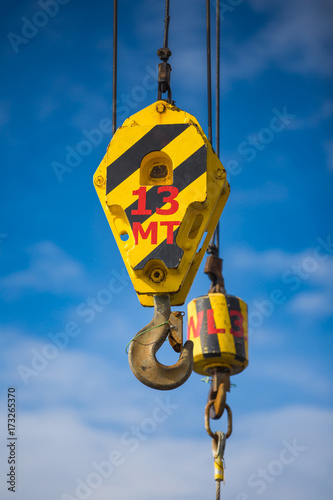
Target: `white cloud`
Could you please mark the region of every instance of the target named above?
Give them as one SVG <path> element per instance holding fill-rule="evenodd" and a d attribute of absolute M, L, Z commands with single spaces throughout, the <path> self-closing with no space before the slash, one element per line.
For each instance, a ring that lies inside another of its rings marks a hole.
<path fill-rule="evenodd" d="M 299 280 L 317 285 L 329 285 L 333 271 L 333 260 L 324 247 L 320 247 L 320 258 L 316 257 L 315 249 L 320 246 L 317 241 L 313 241 L 313 247 L 298 253 L 292 253 L 277 249 L 271 249 L 264 251 L 257 251 L 251 248 L 233 248 L 230 252 L 226 252 L 228 261 L 232 265 L 237 268 L 246 270 L 252 273 L 257 273 L 269 277 L 283 278 L 283 275 L 287 272 L 299 277 Z M 297 269 L 300 269 L 301 275 L 297 275 Z M 326 260 L 320 260 L 325 259 L 326 254 Z"/>
<path fill-rule="evenodd" d="M 329 317 L 333 314 L 333 305 L 332 301 L 333 289 L 333 259 L 324 248 L 314 244 L 314 248 L 295 254 L 276 249 L 258 252 L 250 248 L 236 248 L 225 253 L 225 259 L 230 267 L 243 274 L 243 279 L 247 280 L 255 278 L 256 283 L 266 280 L 271 280 L 270 290 L 281 290 L 282 297 L 286 301 L 285 312 L 294 315 L 300 321 L 318 320 Z M 267 302 L 269 294 L 266 290 L 261 297 L 258 289 L 256 299 L 249 302 L 249 314 L 251 319 L 251 311 L 256 315 L 260 310 L 258 304 L 263 300 Z M 269 301 L 270 307 L 274 311 L 273 302 Z M 324 237 L 321 241 L 327 240 Z M 318 255 L 315 249 L 319 250 Z"/>
<path fill-rule="evenodd" d="M 321 454 L 321 450 L 326 439 L 331 440 L 331 434 L 326 434 L 332 426 L 332 411 L 311 407 L 291 407 L 293 406 L 274 411 L 244 416 L 235 423 L 235 429 L 239 429 L 236 435 L 241 437 L 234 445 L 235 454 L 231 458 L 235 461 L 231 464 L 228 458 L 227 464 L 233 479 L 240 485 L 244 485 L 244 491 L 248 493 L 250 498 L 256 497 L 258 487 L 250 486 L 251 475 L 256 474 L 256 481 L 259 477 L 258 469 L 266 469 L 270 482 L 265 480 L 265 498 L 272 500 L 280 498 L 284 494 L 285 498 L 291 498 L 299 500 L 313 498 L 313 492 L 307 485 L 312 481 L 313 487 L 321 489 L 317 493 L 318 498 L 329 498 L 329 490 L 332 480 L 329 476 L 329 468 L 325 462 L 320 465 L 316 463 L 315 468 L 311 470 L 311 456 L 317 456 Z M 298 450 L 298 455 L 292 463 L 281 467 L 280 463 L 280 472 L 275 477 L 268 472 L 272 470 L 277 472 L 278 464 L 272 465 L 276 461 L 281 462 L 281 452 L 285 447 L 286 441 L 289 445 L 293 443 L 304 450 Z M 235 489 L 230 497 L 237 498 L 237 490 Z M 327 452 L 325 460 L 329 459 L 331 451 Z M 227 444 L 227 451 L 231 446 L 231 440 Z M 316 432 L 312 427 L 316 421 Z M 295 496 L 289 493 L 295 490 Z M 315 434 L 319 427 L 319 434 Z M 308 481 L 306 486 L 303 481 Z M 242 471 L 240 479 L 239 471 Z"/>
<path fill-rule="evenodd" d="M 298 314 L 302 314 L 308 316 L 323 318 L 323 317 L 332 315 L 333 311 L 332 290 L 326 290 L 321 291 L 301 292 L 296 295 L 288 305 L 288 309 L 293 313 Z"/>
<path fill-rule="evenodd" d="M 30 259 L 29 266 L 25 269 L 10 274 L 1 279 L 1 286 L 7 298 L 12 299 L 18 296 L 22 293 L 30 291 L 44 292 L 58 294 L 80 294 L 88 290 L 88 281 L 84 270 L 81 264 L 68 255 L 51 241 L 45 241 L 36 244 L 29 249 Z"/>
<path fill-rule="evenodd" d="M 304 75 L 312 74 L 326 77 L 332 73 L 331 54 L 329 48 L 332 38 L 331 24 L 329 20 L 332 13 L 331 1 L 327 0 L 316 3 L 311 0 L 302 1 L 298 0 L 283 2 L 276 0 L 250 0 L 250 4 L 254 11 L 266 16 L 266 20 L 256 32 L 251 30 L 249 36 L 241 42 L 233 37 L 229 37 L 228 42 L 223 44 L 223 77 L 220 82 L 225 89 L 230 89 L 235 82 L 258 78 L 266 69 L 276 68 L 292 73 Z M 205 15 L 204 7 L 197 5 L 191 11 L 191 15 L 187 16 L 186 5 L 177 15 L 173 15 L 170 26 L 170 48 L 173 48 L 172 40 L 177 36 L 177 46 L 170 61 L 174 72 L 172 77 L 173 85 L 177 85 L 177 75 L 181 75 L 181 81 L 185 87 L 196 81 L 191 91 L 204 90 L 206 85 L 205 74 L 205 33 L 202 22 Z M 157 12 L 156 2 L 149 2 L 151 6 L 143 17 L 141 10 L 137 15 L 140 20 L 137 24 L 138 34 L 144 45 L 141 49 L 147 57 L 151 57 L 151 40 L 160 40 L 161 26 L 155 21 L 161 13 Z M 230 24 L 237 20 L 236 12 L 246 7 L 241 1 L 231 12 L 225 12 L 225 22 Z M 120 41 L 120 47 L 122 58 L 133 55 L 133 48 L 126 47 L 126 42 Z M 97 46 L 104 50 L 105 41 L 101 40 Z M 128 75 L 131 82 L 133 75 Z M 127 72 L 126 67 L 122 71 Z"/>
<path fill-rule="evenodd" d="M 296 129 L 313 128 L 317 127 L 327 120 L 332 118 L 333 112 L 333 100 L 329 99 L 325 99 L 322 103 L 321 106 L 312 113 L 307 116 L 302 118 L 298 117 L 292 120 L 288 126 L 291 129 Z"/>
<path fill-rule="evenodd" d="M 260 347 L 264 347 L 275 348 L 285 343 L 285 336 L 281 334 L 281 330 L 271 328 L 264 324 L 264 328 L 256 328 L 254 334 L 250 337 L 250 341 L 251 345 Z"/>
<path fill-rule="evenodd" d="M 331 19 L 333 14 L 333 7 L 330 0 L 325 0 L 315 3 L 311 0 L 294 0 L 289 2 L 253 0 L 253 4 L 259 5 L 263 8 L 269 9 L 273 6 L 277 9 L 273 22 L 266 27 L 264 38 L 272 52 L 282 66 L 286 65 L 288 69 L 303 74 L 313 73 L 325 76 L 332 72 L 331 60 L 329 46 L 332 41 Z"/>
<path fill-rule="evenodd" d="M 331 56 L 329 48 L 332 38 L 332 33 L 330 19 L 332 15 L 332 3 L 328 0 L 317 3 L 310 0 L 303 1 L 297 0 L 286 2 L 275 0 L 251 0 L 251 4 L 254 9 L 271 16 L 270 20 L 250 38 L 246 40 L 236 48 L 232 47 L 228 55 L 228 61 L 224 69 L 223 82 L 229 87 L 234 80 L 255 78 L 268 68 L 275 66 L 282 70 L 298 74 L 329 76 L 332 72 Z"/>
<path fill-rule="evenodd" d="M 279 249 L 272 249 L 260 252 L 250 248 L 236 248 L 227 253 L 227 257 L 224 258 L 228 260 L 229 265 L 242 269 L 247 270 L 252 273 L 258 273 L 268 276 L 279 276 L 284 271 L 299 261 L 299 254 L 291 254 Z"/>
<path fill-rule="evenodd" d="M 267 182 L 265 185 L 256 188 L 244 190 L 237 189 L 233 190 L 232 202 L 238 205 L 249 206 L 256 206 L 264 204 L 267 205 L 273 203 L 277 203 L 284 202 L 288 197 L 288 189 L 286 185 L 271 182 Z"/>
<path fill-rule="evenodd" d="M 283 368 L 281 365 L 281 360 L 272 359 L 268 362 L 260 362 L 260 366 L 258 372 L 266 379 L 271 379 L 290 387 L 295 387 L 302 393 L 307 393 L 314 396 L 320 396 L 326 399 L 332 395 L 332 384 L 330 380 L 318 371 L 317 367 L 311 366 L 311 364 L 308 360 L 297 357 L 291 357 L 286 355 L 283 360 Z"/>
<path fill-rule="evenodd" d="M 64 341 L 64 332 L 49 338 L 47 329 L 43 337 L 34 337 L 23 331 L 8 327 L 0 327 L 0 372 L 2 380 L 7 380 L 20 391 L 20 404 L 22 409 L 33 407 L 41 411 L 49 411 L 63 408 L 72 411 L 80 407 L 80 418 L 94 425 L 109 423 L 116 425 L 128 423 L 134 418 L 142 420 L 145 410 L 145 401 L 149 407 L 149 391 L 136 381 L 130 369 L 124 348 L 126 340 L 121 329 L 117 333 L 123 340 L 120 350 L 122 357 L 115 365 L 114 358 L 115 345 L 110 342 L 107 347 L 110 352 L 105 352 L 105 343 L 92 353 L 90 346 L 99 341 L 94 336 L 95 322 L 88 328 L 82 328 L 74 339 L 66 334 L 67 342 Z M 84 341 L 86 336 L 93 336 L 90 343 L 87 347 Z M 135 383 L 129 385 L 129 380 Z M 118 412 L 121 406 L 122 412 Z"/>
<path fill-rule="evenodd" d="M 325 262 L 321 263 L 316 270 L 310 277 L 311 281 L 312 282 L 316 285 L 320 286 L 324 286 L 327 290 L 333 286 L 333 259 L 331 258 Z"/>
<path fill-rule="evenodd" d="M 25 386 L 13 374 L 18 363 L 31 363 L 31 347 L 42 353 L 45 343 L 16 330 L 1 329 L 1 380 L 17 386 L 18 410 L 18 490 L 15 495 L 16 500 L 60 500 L 63 492 L 74 496 L 78 478 L 85 482 L 94 476 L 100 484 L 86 499 L 102 500 L 106 498 L 146 500 L 155 498 L 158 490 L 161 500 L 202 500 L 210 490 L 214 494 L 213 467 L 210 439 L 205 433 L 202 423 L 202 407 L 198 392 L 187 393 L 187 388 L 170 393 L 152 391 L 133 379 L 134 383 L 127 383 L 131 374 L 125 360 L 122 368 L 115 366 L 112 356 L 80 351 L 69 346 L 52 359 L 44 369 Z M 329 498 L 332 486 L 332 478 L 328 465 L 332 459 L 333 446 L 328 445 L 332 434 L 333 411 L 311 406 L 291 406 L 275 410 L 239 413 L 234 411 L 234 431 L 226 447 L 226 484 L 222 492 L 231 499 L 244 492 L 251 498 L 256 495 L 253 478 L 259 479 L 260 469 L 267 468 L 270 481 L 262 484 L 270 500 L 278 500 L 282 493 L 296 491 L 295 500 L 312 500 L 313 495 L 306 485 L 309 480 L 317 487 L 319 498 Z M 325 378 L 310 370 L 308 364 L 290 358 L 283 365 L 293 364 L 294 370 L 291 375 L 277 363 L 267 363 L 259 367 L 260 376 L 303 389 L 312 397 L 316 389 L 326 398 L 332 387 Z M 97 476 L 95 463 L 110 461 L 111 452 L 118 452 L 121 464 L 109 468 L 109 477 L 104 478 Z M 0 447 L 0 463 L 6 463 L 6 447 Z M 225 421 L 211 423 L 213 429 L 224 429 Z M 155 409 L 167 402 L 169 397 L 169 412 Z M 280 460 L 282 450 L 289 457 L 290 463 L 286 464 Z M 1 484 L 1 498 L 11 499 Z M 5 415 L 1 413 L 0 421 L 5 422 Z M 295 457 L 289 450 L 294 446 Z M 191 402 L 188 409 L 186 400 Z"/>
<path fill-rule="evenodd" d="M 101 500 L 107 498 L 145 500 L 159 498 L 163 500 L 200 500 L 214 494 L 213 459 L 211 452 L 211 440 L 203 432 L 202 437 L 186 438 L 177 433 L 177 428 L 173 424 L 173 434 L 166 439 L 160 436 L 162 428 L 168 425 L 168 420 L 149 427 L 150 412 L 141 420 L 131 419 L 141 430 L 141 437 L 134 437 L 129 426 L 118 432 L 93 428 L 81 422 L 75 412 L 60 410 L 49 412 L 21 412 L 18 451 L 19 455 L 17 500 L 59 500 L 64 492 L 74 497 L 78 481 L 99 486 L 87 489 L 86 498 Z M 315 489 L 317 498 L 329 499 L 333 485 L 329 465 L 332 460 L 332 411 L 309 406 L 301 407 L 292 406 L 273 411 L 249 414 L 235 418 L 233 435 L 227 442 L 225 454 L 226 466 L 226 485 L 222 487 L 222 494 L 230 498 L 235 498 L 242 493 L 250 498 L 256 497 L 260 484 L 269 500 L 279 500 L 282 494 L 291 499 L 290 492 L 295 492 L 294 500 L 312 500 Z M 110 467 L 104 469 L 105 479 L 97 472 L 96 465 L 107 461 Z M 110 466 L 110 457 L 111 452 L 116 452 L 118 460 L 114 466 Z M 120 438 L 124 432 L 128 433 L 126 442 Z M 1 447 L 2 463 L 6 451 Z M 264 468 L 267 480 L 260 473 Z M 4 492 L 4 500 L 11 497 Z"/>

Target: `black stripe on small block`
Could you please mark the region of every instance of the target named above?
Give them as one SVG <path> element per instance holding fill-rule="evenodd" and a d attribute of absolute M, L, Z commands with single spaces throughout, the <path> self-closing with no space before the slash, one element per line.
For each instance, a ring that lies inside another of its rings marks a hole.
<path fill-rule="evenodd" d="M 202 338 L 202 344 L 203 354 L 204 358 L 209 358 L 220 357 L 221 355 L 220 347 L 218 339 L 218 334 L 216 333 L 212 334 L 208 334 L 208 326 L 209 325 L 207 324 L 206 329 L 205 341 L 204 343 Z M 207 308 L 214 311 L 213 307 L 210 301 L 209 297 L 208 296 L 208 301 Z M 214 324 L 216 327 L 215 322 L 215 318 L 214 320 Z M 207 311 L 206 313 L 206 319 L 207 318 Z M 208 323 L 208 318 L 206 320 L 207 322 Z"/>
<path fill-rule="evenodd" d="M 234 323 L 237 321 L 237 317 L 233 316 L 230 316 L 230 310 L 237 311 L 241 314 L 241 310 L 240 303 L 238 298 L 230 295 L 226 295 L 226 297 L 231 324 L 231 328 L 236 331 L 239 331 L 239 326 Z M 236 353 L 237 358 L 245 360 L 246 358 L 244 337 L 238 337 L 233 335 Z"/>
<path fill-rule="evenodd" d="M 200 333 L 200 338 L 202 354 L 205 359 L 209 358 L 220 357 L 221 355 L 217 334 L 208 334 L 208 327 L 207 312 L 209 309 L 213 309 L 210 301 L 209 297 L 202 297 L 196 300 L 197 316 L 200 311 L 204 311 Z"/>

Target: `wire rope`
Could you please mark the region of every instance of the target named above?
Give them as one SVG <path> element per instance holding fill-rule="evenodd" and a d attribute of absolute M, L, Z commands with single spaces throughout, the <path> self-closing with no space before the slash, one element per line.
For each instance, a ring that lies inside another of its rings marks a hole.
<path fill-rule="evenodd" d="M 118 15 L 117 10 L 118 5 L 117 4 L 117 0 L 114 0 L 113 5 L 113 71 L 112 94 L 112 134 L 114 135 L 116 131 L 117 127 L 117 19 Z"/>

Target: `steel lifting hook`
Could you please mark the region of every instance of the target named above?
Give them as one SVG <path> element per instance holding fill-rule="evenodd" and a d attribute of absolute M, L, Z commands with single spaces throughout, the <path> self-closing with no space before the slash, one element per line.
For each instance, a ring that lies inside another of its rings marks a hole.
<path fill-rule="evenodd" d="M 162 295 L 154 295 L 154 315 L 152 321 L 141 330 L 137 334 L 132 341 L 129 350 L 129 363 L 133 373 L 142 383 L 152 388 L 162 390 L 170 390 L 178 387 L 184 383 L 189 377 L 193 369 L 193 341 L 188 341 L 183 345 L 182 337 L 183 335 L 182 314 L 178 312 L 171 313 L 170 302 L 170 297 L 167 293 Z M 156 358 L 156 354 L 158 350 L 167 338 L 169 335 L 169 341 L 176 352 L 181 352 L 179 360 L 175 365 L 168 366 L 161 364 Z"/>

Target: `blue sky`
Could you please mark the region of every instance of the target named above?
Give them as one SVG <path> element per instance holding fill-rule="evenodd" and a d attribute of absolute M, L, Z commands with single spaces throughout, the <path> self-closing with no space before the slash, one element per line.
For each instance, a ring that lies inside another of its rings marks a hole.
<path fill-rule="evenodd" d="M 0 9 L 2 75 L 0 101 L 2 167 L 0 243 L 1 364 L 0 436 L 1 498 L 11 498 L 3 479 L 8 469 L 5 441 L 7 422 L 7 387 L 16 387 L 18 414 L 17 500 L 118 499 L 156 499 L 196 500 L 214 495 L 211 441 L 204 429 L 203 414 L 208 388 L 195 373 L 181 388 L 164 394 L 141 385 L 131 373 L 124 349 L 129 339 L 152 318 L 152 310 L 141 307 L 128 277 L 91 180 L 110 140 L 112 61 L 112 2 L 67 0 L 46 2 L 3 0 Z M 232 189 L 221 219 L 221 242 L 227 291 L 248 302 L 250 327 L 249 368 L 231 380 L 237 385 L 227 397 L 234 414 L 234 431 L 226 446 L 226 482 L 222 494 L 231 500 L 253 500 L 258 498 L 306 500 L 331 498 L 332 485 L 332 280 L 333 262 L 332 199 L 333 156 L 332 35 L 333 9 L 331 1 L 227 0 L 222 3 L 221 79 L 221 157 Z M 119 122 L 156 100 L 156 50 L 162 46 L 164 1 L 119 1 Z M 172 51 L 172 90 L 176 105 L 194 115 L 207 133 L 205 42 L 205 2 L 201 0 L 171 1 L 169 45 Z M 187 299 L 205 294 L 210 284 L 200 268 Z M 109 301 L 102 300 L 111 278 L 116 286 Z M 90 317 L 81 313 L 94 298 L 97 305 Z M 176 358 L 163 348 L 160 360 L 169 363 Z M 225 431 L 225 419 L 211 425 Z M 66 168 L 59 174 L 59 163 Z"/>

